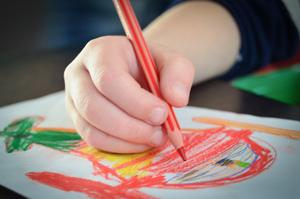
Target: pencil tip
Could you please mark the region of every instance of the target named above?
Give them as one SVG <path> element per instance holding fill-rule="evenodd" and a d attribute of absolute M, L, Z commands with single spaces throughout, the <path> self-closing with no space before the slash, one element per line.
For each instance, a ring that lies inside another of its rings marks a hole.
<path fill-rule="evenodd" d="M 187 160 L 184 148 L 185 147 L 181 147 L 177 149 L 177 151 L 184 162 L 185 161 Z"/>

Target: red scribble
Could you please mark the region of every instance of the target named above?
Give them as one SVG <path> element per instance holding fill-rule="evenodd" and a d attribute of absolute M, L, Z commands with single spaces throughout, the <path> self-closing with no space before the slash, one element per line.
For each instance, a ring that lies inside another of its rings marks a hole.
<path fill-rule="evenodd" d="M 85 146 L 84 144 L 72 151 L 72 153 L 85 158 L 92 162 L 94 169 L 94 174 L 116 182 L 117 186 L 111 186 L 100 182 L 53 173 L 45 172 L 27 174 L 29 178 L 40 183 L 65 191 L 71 191 L 83 193 L 90 197 L 95 198 L 152 198 L 152 196 L 143 193 L 138 190 L 142 188 L 186 189 L 194 189 L 220 186 L 246 180 L 259 174 L 271 166 L 275 159 L 276 153 L 272 146 L 263 141 L 253 137 L 251 131 L 247 130 L 237 130 L 221 127 L 218 128 L 199 130 L 188 133 L 184 135 L 184 140 L 186 152 L 188 160 L 183 162 L 169 142 L 163 147 L 151 151 L 144 156 L 135 159 L 120 165 L 116 168 L 112 168 L 103 164 L 100 159 L 96 159 L 91 155 L 82 153 L 80 149 Z M 124 177 L 116 171 L 142 162 L 150 158 L 154 159 L 151 164 L 140 169 L 140 170 L 149 172 L 149 175 L 145 176 Z M 217 165 L 217 162 L 224 157 L 234 159 L 244 157 L 249 167 L 243 168 L 236 166 L 234 171 L 229 167 Z M 194 175 L 193 172 L 198 172 L 215 166 L 224 170 L 218 174 L 210 174 L 210 178 L 206 181 L 206 174 L 200 175 Z M 234 154 L 239 152 L 239 156 Z M 172 174 L 172 179 L 168 178 Z"/>
<path fill-rule="evenodd" d="M 88 197 L 93 198 L 105 198 L 118 199 L 122 198 L 135 199 L 142 199 L 146 198 L 149 199 L 156 198 L 145 194 L 135 189 L 123 189 L 119 188 L 117 189 L 113 187 L 103 183 L 91 180 L 81 178 L 66 176 L 61 174 L 50 172 L 31 172 L 26 174 L 29 178 L 33 180 L 64 191 L 69 192 L 73 191 L 71 192 L 85 193 Z"/>

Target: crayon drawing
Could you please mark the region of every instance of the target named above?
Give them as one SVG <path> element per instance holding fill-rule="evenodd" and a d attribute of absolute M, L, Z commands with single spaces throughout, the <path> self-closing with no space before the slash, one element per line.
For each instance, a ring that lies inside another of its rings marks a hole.
<path fill-rule="evenodd" d="M 168 143 L 163 147 L 138 154 L 130 154 L 126 155 L 106 153 L 86 145 L 81 139 L 75 130 L 62 128 L 44 128 L 38 126 L 45 118 L 38 116 L 33 116 L 20 119 L 11 123 L 0 132 L 0 137 L 4 138 L 6 151 L 9 153 L 30 151 L 36 145 L 43 146 L 55 150 L 81 157 L 90 162 L 93 166 L 93 175 L 98 176 L 107 180 L 94 180 L 76 177 L 46 170 L 42 171 L 31 171 L 24 174 L 31 180 L 66 192 L 77 192 L 82 193 L 91 198 L 157 198 L 140 190 L 146 188 L 173 189 L 198 189 L 212 187 L 219 187 L 247 180 L 256 176 L 270 168 L 276 159 L 276 150 L 272 145 L 262 139 L 252 136 L 253 132 L 250 128 L 231 128 L 229 120 L 227 122 L 228 126 L 215 122 L 219 119 L 210 118 L 210 120 L 203 118 L 194 118 L 193 122 L 202 122 L 213 123 L 217 126 L 211 128 L 193 129 L 184 129 L 184 140 L 188 161 L 183 162 L 173 148 L 173 146 Z M 267 129 L 267 133 L 272 133 L 274 129 Z"/>
<path fill-rule="evenodd" d="M 298 172 L 300 163 L 300 122 L 281 119 L 259 117 L 192 107 L 187 107 L 183 109 L 175 109 L 176 114 L 183 129 L 183 134 L 188 161 L 183 162 L 170 144 L 138 154 L 130 154 L 126 155 L 107 153 L 88 146 L 84 142 L 76 132 L 70 119 L 64 109 L 64 91 L 40 98 L 0 108 L 0 184 L 28 198 L 42 198 L 46 199 L 59 198 L 171 198 L 204 198 L 208 199 L 219 198 L 271 198 L 275 199 L 284 198 L 298 199 L 300 195 L 300 173 Z"/>

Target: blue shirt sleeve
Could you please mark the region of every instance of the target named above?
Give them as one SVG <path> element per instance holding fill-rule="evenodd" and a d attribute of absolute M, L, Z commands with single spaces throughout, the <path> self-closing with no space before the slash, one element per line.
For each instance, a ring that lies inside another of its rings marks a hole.
<path fill-rule="evenodd" d="M 222 77 L 225 79 L 230 79 L 240 75 L 244 75 L 250 72 L 258 69 L 270 63 L 289 58 L 296 53 L 299 47 L 299 34 L 290 16 L 288 11 L 281 0 L 271 0 L 267 1 L 261 0 L 215 0 L 229 10 L 236 22 L 240 31 L 241 37 L 241 45 L 240 54 L 236 62 L 229 72 L 228 72 Z"/>

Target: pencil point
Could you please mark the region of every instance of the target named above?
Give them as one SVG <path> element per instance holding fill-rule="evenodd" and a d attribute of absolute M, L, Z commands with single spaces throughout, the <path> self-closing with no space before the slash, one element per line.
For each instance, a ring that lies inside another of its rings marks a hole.
<path fill-rule="evenodd" d="M 184 148 L 185 147 L 181 147 L 177 149 L 177 151 L 184 162 L 185 161 L 187 160 Z"/>

